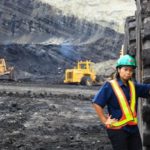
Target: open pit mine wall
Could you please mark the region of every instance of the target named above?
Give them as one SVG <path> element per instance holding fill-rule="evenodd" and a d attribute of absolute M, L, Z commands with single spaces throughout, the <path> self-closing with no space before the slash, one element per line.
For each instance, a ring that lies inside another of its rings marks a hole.
<path fill-rule="evenodd" d="M 136 58 L 138 67 L 137 66 L 136 73 L 136 80 L 143 83 L 150 83 L 150 1 L 146 0 L 137 0 L 135 1 L 136 3 L 137 9 L 135 13 L 135 16 L 131 16 L 126 19 L 125 28 L 125 36 L 124 45 L 125 53 L 133 56 Z M 139 127 L 143 142 L 143 149 L 145 150 L 149 150 L 150 148 L 150 141 L 149 143 L 150 135 L 150 98 L 149 98 L 145 100 L 139 100 L 139 106 L 138 110 L 139 120 Z"/>

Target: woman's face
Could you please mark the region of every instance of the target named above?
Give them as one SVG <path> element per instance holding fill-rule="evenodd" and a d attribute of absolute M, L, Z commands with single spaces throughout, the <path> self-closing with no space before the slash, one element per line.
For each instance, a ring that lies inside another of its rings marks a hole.
<path fill-rule="evenodd" d="M 133 68 L 128 66 L 123 66 L 125 67 L 118 68 L 118 72 L 121 79 L 126 81 L 130 79 L 130 77 L 131 79 L 134 71 L 134 69 Z"/>

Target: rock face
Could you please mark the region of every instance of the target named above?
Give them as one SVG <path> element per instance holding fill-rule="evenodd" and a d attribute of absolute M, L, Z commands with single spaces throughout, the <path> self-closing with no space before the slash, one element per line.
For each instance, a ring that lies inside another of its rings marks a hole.
<path fill-rule="evenodd" d="M 70 12 L 69 16 L 63 9 L 56 7 L 59 5 L 54 5 L 54 2 L 50 1 L 47 4 L 46 1 L 32 0 L 21 1 L 17 0 L 0 0 L 0 37 L 1 51 L 0 56 L 3 57 L 19 71 L 22 72 L 27 72 L 29 76 L 31 74 L 43 76 L 48 76 L 52 73 L 56 74 L 57 70 L 56 68 L 62 68 L 62 76 L 64 73 L 64 69 L 72 66 L 76 61 L 81 60 L 89 59 L 95 62 L 99 62 L 110 59 L 114 59 L 118 58 L 118 52 L 120 49 L 123 42 L 123 35 L 110 28 L 112 26 L 105 27 L 98 22 L 86 19 L 88 17 L 80 17 L 77 15 Z M 95 8 L 95 3 L 91 4 L 88 0 L 88 5 Z M 92 14 L 89 11 L 88 14 Z M 68 5 L 70 4 L 68 0 Z"/>
<path fill-rule="evenodd" d="M 128 16 L 134 15 L 136 7 L 135 5 L 135 1 L 125 0 L 99 0 L 90 1 L 92 0 L 75 0 L 77 1 L 71 0 L 59 0 L 55 1 L 51 0 L 38 0 L 40 1 L 51 5 L 62 10 L 65 15 L 72 15 L 76 16 L 81 19 L 85 19 L 91 22 L 98 23 L 98 24 L 112 28 L 117 31 L 119 32 L 123 32 L 124 30 L 124 26 L 125 18 Z"/>
<path fill-rule="evenodd" d="M 113 73 L 114 74 L 116 70 L 115 64 L 116 66 L 116 60 L 107 60 L 109 61 L 105 61 L 98 63 L 96 63 L 94 67 L 95 70 L 97 75 L 100 76 L 101 76 L 105 79 L 112 77 Z"/>
<path fill-rule="evenodd" d="M 1 52 L 1 56 L 3 56 L 6 60 L 8 64 L 15 67 L 15 73 L 16 79 L 21 80 L 28 80 L 37 81 L 44 80 L 51 83 L 62 83 L 64 78 L 64 73 L 65 69 L 73 68 L 73 66 L 76 66 L 77 60 L 91 60 L 95 62 L 95 63 L 104 60 L 111 58 L 116 58 L 117 54 L 104 51 L 100 54 L 99 50 L 95 50 L 89 49 L 91 50 L 86 50 L 85 47 L 72 46 L 60 45 L 24 45 L 13 44 L 9 45 L 2 45 L 0 46 Z M 107 76 L 106 74 L 108 74 L 103 69 L 99 69 L 101 65 L 102 66 L 106 66 L 106 65 L 105 61 L 103 65 L 103 63 L 96 65 L 98 75 L 101 75 L 98 73 L 102 73 L 102 75 Z M 112 65 L 108 65 L 109 68 Z"/>
<path fill-rule="evenodd" d="M 102 27 L 101 25 L 95 22 L 90 22 L 85 19 L 80 19 L 73 15 L 66 15 L 59 9 L 55 8 L 55 7 L 45 3 L 39 2 L 35 0 L 18 1 L 18 0 L 11 0 L 7 1 L 0 1 L 0 14 L 1 22 L 0 20 L 1 28 L 1 42 L 6 44 L 10 43 L 29 44 L 58 44 L 67 43 L 75 45 L 91 44 L 106 36 L 111 38 L 112 36 L 118 41 L 120 35 L 112 30 L 111 29 Z"/>

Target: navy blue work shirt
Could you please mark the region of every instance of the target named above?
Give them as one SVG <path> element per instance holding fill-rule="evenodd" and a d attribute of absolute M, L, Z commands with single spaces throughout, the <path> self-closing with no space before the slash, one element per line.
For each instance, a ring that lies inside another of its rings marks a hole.
<path fill-rule="evenodd" d="M 111 115 L 113 119 L 114 118 L 119 120 L 122 116 L 122 112 L 120 107 L 116 96 L 114 92 L 110 83 L 108 82 L 106 82 L 100 89 L 92 101 L 92 102 L 97 104 L 101 106 L 103 109 L 106 105 L 108 110 L 109 115 Z M 150 97 L 150 92 L 149 94 L 150 88 L 150 84 L 140 84 L 135 82 L 136 100 L 136 109 L 137 111 L 138 100 L 137 102 L 138 97 L 145 98 L 146 98 Z M 130 91 L 129 86 L 124 85 L 122 81 L 119 79 L 117 79 L 117 80 L 125 95 L 129 103 L 130 101 Z M 138 129 L 138 127 L 134 125 L 127 125 L 122 128 L 127 131 L 132 133 L 137 131 Z"/>

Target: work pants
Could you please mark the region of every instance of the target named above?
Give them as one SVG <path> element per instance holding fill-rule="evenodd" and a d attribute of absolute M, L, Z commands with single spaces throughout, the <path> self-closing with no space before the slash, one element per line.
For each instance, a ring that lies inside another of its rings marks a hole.
<path fill-rule="evenodd" d="M 110 140 L 113 147 L 113 150 L 142 150 L 142 143 L 139 131 L 135 133 L 130 133 L 121 129 L 117 130 L 109 129 L 107 129 L 108 136 Z"/>

